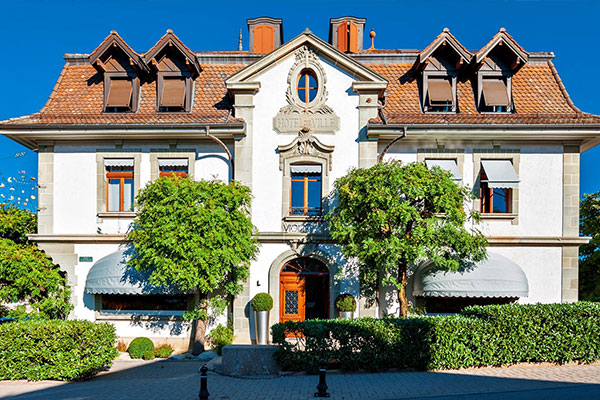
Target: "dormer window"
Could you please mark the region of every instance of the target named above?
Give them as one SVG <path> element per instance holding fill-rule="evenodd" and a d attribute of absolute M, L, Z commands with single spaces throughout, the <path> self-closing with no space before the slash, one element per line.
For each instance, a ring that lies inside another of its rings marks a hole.
<path fill-rule="evenodd" d="M 425 91 L 426 95 L 424 109 L 427 112 L 456 112 L 455 99 L 455 78 L 451 77 L 426 76 L 425 79 L 426 90 Z"/>
<path fill-rule="evenodd" d="M 503 77 L 483 77 L 481 88 L 480 108 L 482 112 L 494 112 L 498 113 L 510 111 L 509 89 L 507 83 L 507 78 Z"/>
<path fill-rule="evenodd" d="M 360 53 L 363 49 L 363 35 L 366 19 L 347 16 L 347 17 L 334 18 L 330 20 L 329 43 L 340 51 L 346 53 Z"/>
<path fill-rule="evenodd" d="M 193 98 L 193 86 L 194 80 L 199 74 L 201 69 L 196 56 L 175 36 L 171 30 L 167 30 L 167 33 L 144 55 L 147 61 L 156 72 L 157 95 L 156 100 L 157 112 L 190 112 L 192 108 Z"/>

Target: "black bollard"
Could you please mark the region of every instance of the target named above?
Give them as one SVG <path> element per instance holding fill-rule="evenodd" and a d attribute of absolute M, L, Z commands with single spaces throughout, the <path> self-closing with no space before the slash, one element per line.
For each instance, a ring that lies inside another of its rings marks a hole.
<path fill-rule="evenodd" d="M 201 379 L 200 391 L 198 396 L 199 400 L 208 400 L 209 398 L 209 393 L 207 389 L 207 374 L 208 368 L 204 365 L 203 365 L 200 370 L 201 374 L 200 380 Z"/>
<path fill-rule="evenodd" d="M 320 362 L 319 377 L 319 382 L 316 388 L 319 391 L 314 394 L 314 397 L 330 397 L 330 395 L 327 391 L 328 387 L 326 383 L 326 370 L 327 364 L 326 360 L 321 360 Z"/>

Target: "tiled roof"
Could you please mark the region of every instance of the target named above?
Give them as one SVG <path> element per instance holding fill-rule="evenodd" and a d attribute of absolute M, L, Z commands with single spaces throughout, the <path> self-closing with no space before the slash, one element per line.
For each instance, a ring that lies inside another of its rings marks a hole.
<path fill-rule="evenodd" d="M 387 124 L 584 124 L 589 123 L 600 124 L 600 117 L 581 112 L 569 103 L 566 92 L 553 74 L 553 67 L 550 63 L 536 65 L 526 64 L 512 77 L 512 90 L 515 112 L 510 114 L 501 114 L 479 113 L 476 107 L 474 87 L 471 80 L 457 82 L 458 113 L 423 113 L 420 104 L 418 82 L 412 69 L 413 64 L 405 64 L 371 64 L 369 67 L 389 80 L 384 113 Z M 370 121 L 372 123 L 384 123 L 379 117 Z"/>
<path fill-rule="evenodd" d="M 107 124 L 126 125 L 158 125 L 242 122 L 241 119 L 231 118 L 231 108 L 224 83 L 227 78 L 246 66 L 239 64 L 204 64 L 195 82 L 195 95 L 191 113 L 160 113 L 156 111 L 156 85 L 154 81 L 142 83 L 140 108 L 137 113 L 103 113 L 103 77 L 91 65 L 75 62 L 67 62 L 47 103 L 40 112 L 0 122 L 2 126 L 53 125 L 63 124 L 84 125 L 103 125 Z M 581 112 L 573 106 L 552 65 L 550 61 L 542 64 L 525 64 L 513 77 L 512 84 L 515 112 L 510 114 L 481 114 L 476 108 L 474 86 L 470 80 L 459 82 L 457 87 L 458 99 L 458 112 L 453 114 L 423 113 L 420 106 L 418 82 L 412 70 L 413 63 L 383 64 L 364 64 L 369 68 L 386 78 L 389 82 L 386 92 L 386 104 L 383 111 L 388 124 L 600 124 L 600 117 Z M 385 123 L 378 117 L 370 123 Z"/>
<path fill-rule="evenodd" d="M 159 125 L 164 124 L 191 124 L 241 122 L 241 120 L 230 117 L 231 105 L 228 100 L 224 82 L 226 78 L 240 70 L 245 65 L 214 64 L 201 66 L 202 70 L 195 82 L 195 94 L 191 113 L 157 113 L 156 108 L 156 81 L 144 82 L 140 86 L 141 98 L 138 113 L 103 113 L 103 77 L 90 65 L 78 65 L 67 62 L 48 101 L 39 113 L 0 122 L 4 125 L 31 125 L 74 124 L 78 125 L 131 124 Z"/>

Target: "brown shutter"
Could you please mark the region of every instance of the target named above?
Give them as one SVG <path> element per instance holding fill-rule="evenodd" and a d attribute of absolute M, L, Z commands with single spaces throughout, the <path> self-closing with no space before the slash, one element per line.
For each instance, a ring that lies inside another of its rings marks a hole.
<path fill-rule="evenodd" d="M 106 107 L 130 107 L 132 91 L 132 81 L 125 79 L 111 79 L 109 86 L 109 92 Z"/>
<path fill-rule="evenodd" d="M 507 91 L 507 87 L 503 80 L 499 79 L 485 79 L 482 81 L 483 85 L 483 93 L 484 101 L 486 106 L 508 106 L 509 100 Z"/>
<path fill-rule="evenodd" d="M 254 27 L 254 47 L 253 52 L 259 54 L 265 54 L 270 52 L 274 50 L 275 44 L 275 34 L 274 27 L 270 25 L 258 25 Z"/>
<path fill-rule="evenodd" d="M 160 105 L 164 107 L 183 107 L 185 99 L 186 85 L 185 79 L 166 79 L 166 77 L 163 81 L 162 94 Z"/>
<path fill-rule="evenodd" d="M 358 41 L 359 43 L 358 36 L 358 25 L 350 20 L 349 25 L 350 25 L 349 34 L 349 51 L 352 53 L 358 53 L 359 49 L 358 48 Z"/>
<path fill-rule="evenodd" d="M 343 21 L 337 28 L 337 44 L 338 50 L 342 51 L 343 52 L 347 52 L 348 50 L 348 25 L 347 21 Z"/>
<path fill-rule="evenodd" d="M 433 102 L 452 102 L 453 98 L 452 93 L 452 87 L 450 81 L 446 79 L 428 79 L 428 95 L 430 103 Z"/>

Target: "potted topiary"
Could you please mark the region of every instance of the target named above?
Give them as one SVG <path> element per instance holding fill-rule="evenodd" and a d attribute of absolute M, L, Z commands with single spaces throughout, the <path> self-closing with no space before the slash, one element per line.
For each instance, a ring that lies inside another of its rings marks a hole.
<path fill-rule="evenodd" d="M 352 319 L 353 315 L 356 310 L 356 301 L 354 297 L 348 293 L 344 293 L 339 295 L 336 299 L 335 304 L 341 318 L 348 319 Z"/>
<path fill-rule="evenodd" d="M 260 344 L 268 344 L 269 316 L 269 312 L 273 306 L 273 298 L 267 293 L 258 293 L 253 298 L 251 302 L 251 306 L 254 311 L 255 319 L 255 328 L 257 343 Z"/>

